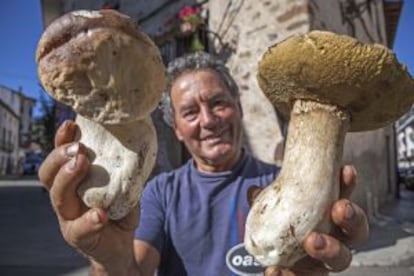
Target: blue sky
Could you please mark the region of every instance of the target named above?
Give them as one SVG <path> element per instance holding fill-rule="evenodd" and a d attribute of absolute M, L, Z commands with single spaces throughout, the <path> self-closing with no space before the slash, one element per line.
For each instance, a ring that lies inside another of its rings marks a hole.
<path fill-rule="evenodd" d="M 4 0 L 0 5 L 0 38 L 1 43 L 0 54 L 0 84 L 16 90 L 21 87 L 26 95 L 38 99 L 41 93 L 38 84 L 35 57 L 35 52 L 38 40 L 42 32 L 43 27 L 40 10 L 40 0 Z M 413 33 L 414 23 L 414 0 L 405 0 L 403 10 L 400 19 L 396 38 L 393 49 L 401 62 L 407 65 L 409 71 L 414 75 L 414 37 Z M 36 115 L 39 112 L 39 108 L 37 108 Z"/>
<path fill-rule="evenodd" d="M 42 32 L 43 26 L 41 21 L 40 4 L 40 0 L 7 0 L 1 2 L 0 7 L 0 85 L 2 85 L 16 90 L 21 86 L 25 94 L 34 98 L 38 99 L 39 95 L 39 90 L 36 67 L 35 56 L 35 51 L 38 40 Z"/>

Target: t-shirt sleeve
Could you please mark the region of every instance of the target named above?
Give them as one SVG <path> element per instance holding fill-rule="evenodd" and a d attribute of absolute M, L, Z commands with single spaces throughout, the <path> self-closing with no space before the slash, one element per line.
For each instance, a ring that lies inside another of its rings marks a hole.
<path fill-rule="evenodd" d="M 139 225 L 135 232 L 135 239 L 141 240 L 146 242 L 150 244 L 156 248 L 161 253 L 164 244 L 165 238 L 164 224 L 165 226 L 165 211 L 163 207 L 162 200 L 162 195 L 159 188 L 157 184 L 157 178 L 156 178 L 147 183 L 145 188 L 141 197 L 140 204 L 141 208 L 140 213 Z"/>

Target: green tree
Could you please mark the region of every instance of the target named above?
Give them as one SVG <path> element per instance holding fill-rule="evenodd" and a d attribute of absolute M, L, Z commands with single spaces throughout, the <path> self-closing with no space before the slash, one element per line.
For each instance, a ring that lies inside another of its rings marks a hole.
<path fill-rule="evenodd" d="M 37 142 L 41 145 L 43 150 L 46 155 L 53 149 L 54 145 L 54 138 L 56 130 L 56 124 L 57 120 L 56 115 L 56 108 L 57 104 L 55 100 L 48 95 L 42 87 L 39 99 L 40 107 L 41 114 L 35 118 L 33 126 L 33 135 L 32 140 Z"/>

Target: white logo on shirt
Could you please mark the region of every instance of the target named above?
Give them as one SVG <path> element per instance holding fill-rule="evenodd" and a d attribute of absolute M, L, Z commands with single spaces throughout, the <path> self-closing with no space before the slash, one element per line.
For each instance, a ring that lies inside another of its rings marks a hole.
<path fill-rule="evenodd" d="M 248 253 L 245 248 L 243 242 L 233 247 L 227 252 L 226 257 L 226 264 L 229 269 L 234 273 L 238 275 L 249 276 L 256 276 L 263 275 L 264 268 L 255 260 L 253 256 Z"/>

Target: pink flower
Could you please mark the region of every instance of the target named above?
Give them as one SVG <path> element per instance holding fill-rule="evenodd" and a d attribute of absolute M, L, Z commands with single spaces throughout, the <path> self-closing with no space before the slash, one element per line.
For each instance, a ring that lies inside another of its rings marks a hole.
<path fill-rule="evenodd" d="M 179 11 L 178 16 L 180 19 L 185 20 L 189 17 L 198 15 L 201 11 L 201 7 L 199 6 L 193 8 L 193 7 L 186 5 Z"/>
<path fill-rule="evenodd" d="M 182 19 L 183 19 L 191 14 L 192 11 L 192 7 L 188 6 L 186 6 L 180 10 L 179 13 L 179 18 Z"/>

